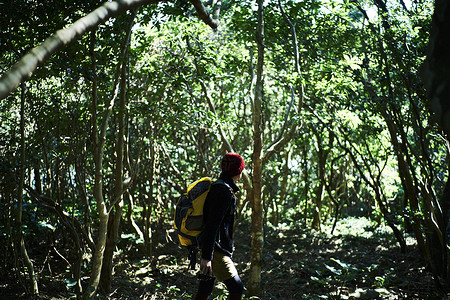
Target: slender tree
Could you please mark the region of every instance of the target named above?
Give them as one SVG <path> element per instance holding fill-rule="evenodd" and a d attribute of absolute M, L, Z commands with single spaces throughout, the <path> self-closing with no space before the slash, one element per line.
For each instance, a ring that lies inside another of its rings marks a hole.
<path fill-rule="evenodd" d="M 110 293 L 113 265 L 113 256 L 120 233 L 120 229 L 123 207 L 122 195 L 124 194 L 124 151 L 124 131 L 126 111 L 127 89 L 128 75 L 127 71 L 128 67 L 128 51 L 130 43 L 133 25 L 137 10 L 134 10 L 131 15 L 128 21 L 128 27 L 126 31 L 125 42 L 122 47 L 124 47 L 123 52 L 120 79 L 120 88 L 118 113 L 116 118 L 118 125 L 116 148 L 116 161 L 114 173 L 114 203 L 110 204 L 109 222 L 105 252 L 103 261 L 100 281 L 103 289 L 106 293 Z"/>
<path fill-rule="evenodd" d="M 17 199 L 18 199 L 17 210 L 17 245 L 16 249 L 20 249 L 20 253 L 23 260 L 28 270 L 29 279 L 32 287 L 31 294 L 34 295 L 38 295 L 39 291 L 38 285 L 33 263 L 28 254 L 23 235 L 22 221 L 23 221 L 22 214 L 23 216 L 23 196 L 25 176 L 25 171 L 26 167 L 25 164 L 26 160 L 25 155 L 25 90 L 25 84 L 22 84 L 21 89 L 20 119 L 20 175 Z M 16 263 L 17 267 L 20 264 Z"/>

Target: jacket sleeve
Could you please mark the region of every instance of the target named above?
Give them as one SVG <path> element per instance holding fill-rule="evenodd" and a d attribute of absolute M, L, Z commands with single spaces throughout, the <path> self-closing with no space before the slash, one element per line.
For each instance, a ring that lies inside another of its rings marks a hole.
<path fill-rule="evenodd" d="M 214 184 L 211 188 L 206 200 L 208 203 L 208 209 L 205 222 L 205 228 L 203 232 L 202 241 L 202 253 L 201 257 L 206 260 L 212 260 L 215 242 L 217 236 L 219 232 L 220 226 L 226 214 L 229 210 L 232 203 L 232 196 L 231 192 L 228 187 L 222 184 Z"/>

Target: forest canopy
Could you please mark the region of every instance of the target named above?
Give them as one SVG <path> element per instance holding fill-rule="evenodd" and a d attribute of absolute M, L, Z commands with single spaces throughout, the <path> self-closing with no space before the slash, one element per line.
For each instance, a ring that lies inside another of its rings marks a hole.
<path fill-rule="evenodd" d="M 286 242 L 292 247 L 310 235 L 342 236 L 338 225 L 357 218 L 367 221 L 371 229 L 387 231 L 390 238 L 385 246 L 408 256 L 414 248 L 438 296 L 448 293 L 448 212 L 450 200 L 446 190 L 449 146 L 445 124 L 446 98 L 433 95 L 447 69 L 431 46 L 439 37 L 431 36 L 434 9 L 447 7 L 431 0 L 357 0 L 159 1 L 155 0 L 69 1 L 6 0 L 0 3 L 0 119 L 0 278 L 11 295 L 39 295 L 41 284 L 53 276 L 70 297 L 107 297 L 114 291 L 119 259 L 149 260 L 150 272 L 159 270 L 155 262 L 172 250 L 182 253 L 171 223 L 177 199 L 193 181 L 206 176 L 218 178 L 220 158 L 227 152 L 240 153 L 247 165 L 239 188 L 235 229 L 238 238 L 250 240 L 245 252 L 246 296 L 277 300 L 264 284 L 264 276 L 269 276 L 268 261 L 261 258 L 267 248 L 272 258 L 278 254 L 270 252 L 282 231 L 299 234 Z M 176 286 L 167 299 L 194 292 L 194 287 Z M 349 274 L 351 268 L 337 260 L 333 261 Z M 323 274 L 307 277 L 317 284 Z M 327 269 L 337 277 L 344 273 Z M 176 265 L 186 263 L 184 256 Z M 302 294 L 311 299 L 318 295 Z M 426 69 L 427 55 L 431 66 Z"/>

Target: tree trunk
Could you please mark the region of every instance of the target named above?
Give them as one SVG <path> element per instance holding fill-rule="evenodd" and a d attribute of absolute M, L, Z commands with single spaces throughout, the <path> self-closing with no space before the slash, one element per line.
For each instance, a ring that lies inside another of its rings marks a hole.
<path fill-rule="evenodd" d="M 126 214 L 126 219 L 128 222 L 129 226 L 131 226 L 134 230 L 137 235 L 138 235 L 139 239 L 144 240 L 144 235 L 143 233 L 136 222 L 133 215 L 134 209 L 134 205 L 135 205 L 133 196 L 137 187 L 139 183 L 136 182 L 138 180 L 136 180 L 130 191 L 125 192 L 124 197 L 125 202 L 128 203 L 128 210 Z"/>
<path fill-rule="evenodd" d="M 144 213 L 144 239 L 145 255 L 148 257 L 152 257 L 153 242 L 151 217 L 153 210 L 155 201 L 154 200 L 154 195 L 153 191 L 156 172 L 156 165 L 157 155 L 158 151 L 156 149 L 156 145 L 153 140 L 151 140 L 149 150 L 150 167 L 148 171 L 150 173 L 148 179 L 149 183 L 149 192 L 147 196 L 147 203 L 142 204 L 145 206 Z"/>
<path fill-rule="evenodd" d="M 323 149 L 322 137 L 320 136 L 321 132 L 319 132 L 315 129 L 313 129 L 317 139 L 318 169 L 318 178 L 319 182 L 316 188 L 315 197 L 315 206 L 313 211 L 312 228 L 319 230 L 321 229 L 322 209 L 322 203 L 323 193 L 325 185 L 325 170 L 327 158 L 333 143 L 333 135 L 330 135 L 328 149 Z"/>
<path fill-rule="evenodd" d="M 124 183 L 123 174 L 124 166 L 123 162 L 124 156 L 124 136 L 125 132 L 124 128 L 125 124 L 126 97 L 127 75 L 127 70 L 128 52 L 131 36 L 131 30 L 134 24 L 134 19 L 138 10 L 134 10 L 130 18 L 124 42 L 122 46 L 122 53 L 121 57 L 123 61 L 121 65 L 119 107 L 117 119 L 118 124 L 118 128 L 116 148 L 116 165 L 114 173 L 115 179 L 115 184 L 113 200 L 118 202 L 110 204 L 114 206 L 114 210 L 110 216 L 110 223 L 105 250 L 101 275 L 101 286 L 106 293 L 110 293 L 113 267 L 113 255 L 120 233 L 120 223 L 122 218 L 123 202 L 123 196 Z"/>
<path fill-rule="evenodd" d="M 102 289 L 107 295 L 110 292 L 113 266 L 113 259 L 114 251 L 118 238 L 123 206 L 122 194 L 123 182 L 123 114 L 122 105 L 123 101 L 121 96 L 119 114 L 117 118 L 119 123 L 119 129 L 116 147 L 116 165 L 114 173 L 115 181 L 115 186 L 113 195 L 113 199 L 120 198 L 120 199 L 115 205 L 109 216 L 107 238 L 104 252 L 100 283 Z M 121 85 L 123 90 L 124 85 Z"/>
<path fill-rule="evenodd" d="M 338 141 L 338 142 L 342 148 L 346 151 L 360 175 L 361 178 L 372 188 L 375 193 L 375 198 L 378 205 L 385 221 L 392 230 L 398 242 L 401 249 L 402 253 L 406 253 L 406 243 L 404 238 L 402 234 L 395 224 L 394 219 L 385 204 L 386 200 L 381 184 L 380 180 L 381 176 L 381 170 L 378 170 L 379 174 L 373 174 L 372 170 L 368 175 L 370 179 L 365 175 L 363 170 L 358 163 L 355 153 L 357 153 L 362 159 L 364 164 L 369 171 L 370 169 L 369 164 L 375 165 L 373 161 L 366 161 L 364 156 L 360 154 L 358 150 L 354 147 L 350 149 L 346 147 Z"/>
<path fill-rule="evenodd" d="M 418 195 L 416 191 L 418 187 L 414 183 L 413 177 L 410 172 L 410 170 L 402 152 L 401 145 L 399 144 L 398 133 L 398 128 L 394 122 L 387 108 L 382 111 L 382 115 L 385 121 L 389 131 L 391 140 L 397 159 L 399 173 L 407 200 L 409 200 L 410 208 L 413 214 L 412 218 L 413 222 L 413 229 L 420 253 L 425 260 L 429 262 L 431 258 L 428 250 L 426 247 L 422 231 L 423 221 L 422 217 L 418 214 L 419 210 L 419 202 Z"/>
<path fill-rule="evenodd" d="M 20 133 L 21 137 L 20 142 L 20 157 L 21 161 L 20 166 L 20 176 L 18 190 L 17 220 L 18 238 L 18 247 L 20 250 L 21 255 L 27 268 L 30 281 L 32 288 L 32 295 L 36 295 L 39 293 L 37 279 L 34 271 L 34 267 L 32 262 L 28 255 L 28 254 L 23 236 L 22 225 L 23 199 L 23 193 L 25 177 L 25 110 L 25 88 L 22 83 L 21 92 L 20 121 Z"/>
<path fill-rule="evenodd" d="M 280 220 L 280 210 L 279 206 L 281 206 L 281 215 L 284 216 L 286 212 L 284 208 L 286 207 L 285 203 L 285 199 L 288 193 L 289 166 L 290 156 L 290 149 L 291 148 L 287 147 L 284 152 L 284 160 L 282 170 L 280 188 L 279 198 L 278 202 L 274 200 L 274 223 L 273 221 L 274 226 L 277 226 Z"/>
<path fill-rule="evenodd" d="M 436 114 L 439 123 L 442 127 L 448 141 L 450 132 L 450 117 L 449 113 L 450 107 L 450 57 L 447 52 L 450 47 L 450 3 L 445 0 L 435 0 L 435 10 L 432 19 L 432 24 L 428 48 L 427 58 L 424 64 L 424 81 L 431 98 L 433 109 Z M 448 178 L 447 184 L 443 195 L 440 200 L 440 205 L 442 212 L 442 219 L 436 221 L 443 236 L 443 240 L 436 250 L 439 254 L 435 256 L 436 263 L 442 263 L 440 270 L 440 274 L 435 274 L 437 283 L 446 290 L 450 285 L 450 280 L 448 264 L 448 252 L 447 243 L 448 239 L 447 232 L 448 218 L 450 206 L 449 187 Z"/>
<path fill-rule="evenodd" d="M 419 213 L 420 210 L 418 194 L 419 189 L 412 164 L 407 156 L 409 155 L 405 145 L 406 141 L 402 131 L 401 124 L 397 124 L 394 120 L 395 112 L 393 107 L 387 105 L 385 101 L 381 101 L 372 85 L 369 81 L 362 79 L 364 85 L 374 101 L 381 103 L 381 114 L 385 122 L 389 132 L 391 141 L 397 160 L 399 175 L 401 180 L 405 195 L 409 203 L 412 212 L 413 230 L 421 256 L 426 262 L 431 264 L 430 252 L 426 245 L 425 239 L 422 231 L 423 223 L 423 219 Z M 403 250 L 405 249 L 404 239 L 396 229 L 393 229 L 396 236 Z M 393 226 L 392 220 L 387 220 L 388 212 L 386 208 L 383 214 L 390 227 Z M 386 55 L 382 49 L 382 56 L 385 60 L 387 65 Z M 385 68 L 386 77 L 389 78 L 388 67 Z M 389 85 L 389 94 L 393 99 L 391 88 Z M 377 201 L 382 201 L 381 198 L 377 198 Z"/>
<path fill-rule="evenodd" d="M 320 230 L 321 228 L 322 206 L 322 198 L 324 187 L 324 183 L 322 174 L 324 173 L 324 162 L 326 161 L 326 157 L 322 154 L 323 150 L 319 150 L 319 158 L 318 169 L 319 181 L 315 191 L 314 205 L 312 221 L 311 226 L 313 229 Z"/>
<path fill-rule="evenodd" d="M 254 134 L 253 137 L 253 177 L 252 181 L 253 189 L 253 193 L 251 201 L 252 206 L 251 227 L 252 231 L 251 242 L 251 265 L 250 276 L 248 286 L 248 296 L 260 296 L 262 251 L 264 241 L 263 238 L 263 208 L 261 194 L 262 184 L 262 152 L 261 105 L 263 97 L 263 91 L 264 85 L 263 76 L 264 54 L 264 8 L 262 0 L 258 0 L 258 23 L 257 27 L 256 40 L 258 48 L 257 77 L 253 106 L 252 117 Z"/>
<path fill-rule="evenodd" d="M 92 90 L 92 129 L 93 155 L 95 167 L 95 177 L 94 181 L 93 194 L 97 204 L 97 209 L 99 220 L 99 226 L 97 236 L 97 240 L 92 258 L 92 269 L 89 284 L 83 296 L 86 299 L 92 298 L 95 294 L 99 283 L 103 260 L 103 256 L 106 243 L 109 216 L 103 194 L 103 164 L 104 148 L 108 124 L 112 111 L 116 94 L 115 90 L 111 99 L 110 104 L 105 113 L 99 135 L 98 131 L 97 120 L 97 85 L 96 66 L 94 52 L 95 31 L 93 34 L 91 45 L 91 52 L 93 81 Z M 117 89 L 115 85 L 113 89 Z"/>
<path fill-rule="evenodd" d="M 436 279 L 439 288 L 443 290 L 447 290 L 450 285 L 450 280 L 448 264 L 448 260 L 449 252 L 447 249 L 448 239 L 447 230 L 449 221 L 450 201 L 450 176 L 447 174 L 447 182 L 442 196 L 440 200 L 440 203 L 443 214 L 442 215 L 442 219 L 438 220 L 440 232 L 443 237 L 439 237 L 435 230 L 431 238 L 433 247 L 432 252 L 432 256 L 435 264 L 438 268 L 438 275 Z"/>
<path fill-rule="evenodd" d="M 305 204 L 304 202 L 304 207 L 302 210 L 301 203 L 301 197 L 299 200 L 299 208 L 298 206 L 299 211 L 303 211 L 303 217 L 302 215 L 303 223 L 307 225 L 308 215 L 308 194 L 310 187 L 309 175 L 308 168 L 308 152 L 306 146 L 307 145 L 303 145 L 302 150 L 302 163 L 303 177 L 304 187 L 301 194 L 303 197 Z"/>

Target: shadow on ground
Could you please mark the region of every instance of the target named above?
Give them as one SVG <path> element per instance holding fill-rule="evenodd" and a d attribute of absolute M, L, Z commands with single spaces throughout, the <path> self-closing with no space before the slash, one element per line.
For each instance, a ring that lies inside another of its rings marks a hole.
<path fill-rule="evenodd" d="M 262 272 L 262 293 L 260 299 L 277 299 L 281 300 L 298 299 L 440 299 L 435 293 L 431 276 L 423 266 L 415 245 L 410 243 L 407 254 L 402 254 L 389 232 L 384 232 L 369 228 L 360 228 L 351 234 L 344 234 L 338 231 L 334 236 L 323 233 L 307 231 L 290 224 L 282 226 L 266 228 Z M 190 299 L 196 290 L 197 282 L 194 271 L 187 271 L 186 251 L 177 245 L 175 234 L 168 223 L 167 228 L 168 234 L 160 240 L 168 240 L 156 247 L 152 260 L 142 258 L 138 250 L 142 245 L 131 239 L 122 239 L 119 249 L 128 249 L 115 257 L 115 273 L 113 281 L 113 291 L 107 296 L 98 296 L 104 299 Z M 250 267 L 250 225 L 242 223 L 236 231 L 236 247 L 234 259 L 244 283 L 248 282 Z M 62 275 L 55 276 L 40 276 L 40 299 L 61 299 L 76 298 Z M 17 282 L 7 281 L 0 285 L 4 291 L 0 297 L 7 300 L 9 296 L 26 298 Z M 226 299 L 226 291 L 223 285 L 217 284 L 212 299 Z M 356 223 L 346 225 L 355 228 L 362 225 Z"/>

